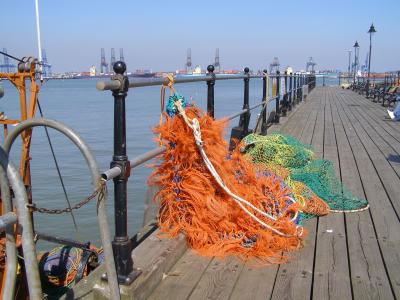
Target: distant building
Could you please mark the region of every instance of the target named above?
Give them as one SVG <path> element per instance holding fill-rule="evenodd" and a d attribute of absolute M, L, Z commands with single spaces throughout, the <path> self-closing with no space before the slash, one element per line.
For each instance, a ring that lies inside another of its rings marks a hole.
<path fill-rule="evenodd" d="M 96 76 L 96 67 L 93 65 L 90 69 L 89 74 L 90 72 L 90 76 Z"/>
<path fill-rule="evenodd" d="M 200 75 L 202 72 L 201 68 L 198 64 L 193 71 L 193 74 L 198 75 Z"/>

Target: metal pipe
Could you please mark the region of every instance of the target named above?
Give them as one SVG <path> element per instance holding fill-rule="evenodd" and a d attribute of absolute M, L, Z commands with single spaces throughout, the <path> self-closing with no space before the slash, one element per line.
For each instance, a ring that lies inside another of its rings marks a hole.
<path fill-rule="evenodd" d="M 2 299 L 7 300 L 15 300 L 15 292 L 17 269 L 17 253 L 15 237 L 14 226 L 7 226 L 5 230 L 6 242 L 6 270 L 4 284 L 5 288 L 2 289 Z M 0 164 L 0 184 L 2 204 L 3 213 L 9 213 L 13 211 L 10 193 L 10 187 L 9 182 L 6 175 L 6 172 Z"/>
<path fill-rule="evenodd" d="M 129 88 L 133 88 L 151 86 L 157 86 L 169 83 L 167 78 L 159 78 L 155 79 L 140 81 L 133 81 L 129 82 Z M 101 91 L 110 90 L 117 90 L 121 88 L 121 83 L 117 80 L 106 81 L 108 82 L 100 81 L 96 82 L 96 88 Z M 214 79 L 209 76 L 203 75 L 201 76 L 182 78 L 174 78 L 174 84 L 207 81 L 211 81 Z M 214 80 L 235 80 L 247 78 L 247 75 L 224 75 L 216 74 Z M 248 78 L 262 78 L 262 75 L 249 75 Z"/>
<path fill-rule="evenodd" d="M 42 57 L 41 36 L 40 26 L 39 9 L 38 0 L 35 0 L 35 9 L 36 23 L 37 39 L 38 53 L 38 57 L 40 64 L 39 66 L 40 80 L 43 80 L 43 67 L 42 62 L 43 64 Z"/>
<path fill-rule="evenodd" d="M 17 137 L 25 130 L 31 128 L 39 126 L 44 126 L 52 128 L 62 133 L 72 141 L 78 148 L 85 159 L 90 171 L 92 179 L 92 183 L 94 190 L 97 190 L 101 181 L 99 169 L 96 161 L 89 147 L 80 136 L 67 126 L 57 121 L 44 119 L 30 119 L 22 122 L 11 131 L 4 142 L 4 149 L 8 154 Z M 100 235 L 104 252 L 107 275 L 112 299 L 119 299 L 119 289 L 113 254 L 105 204 L 107 197 L 106 192 L 103 199 L 98 199 L 97 213 Z M 32 219 L 26 206 L 23 206 L 24 212 L 29 215 L 25 218 Z M 36 259 L 35 247 L 33 248 L 34 261 Z M 24 251 L 25 255 L 32 255 Z M 27 244 L 30 240 L 29 239 L 25 239 Z M 33 236 L 28 237 L 31 238 L 33 242 Z M 37 274 L 37 278 L 39 278 L 39 274 Z M 23 234 L 26 233 L 24 229 Z"/>
<path fill-rule="evenodd" d="M 4 89 L 1 85 L 0 87 L 0 97 L 1 99 L 4 95 Z"/>
<path fill-rule="evenodd" d="M 101 178 L 106 181 L 110 180 L 121 175 L 122 171 L 120 167 L 116 166 L 116 167 L 111 168 L 101 173 Z"/>
<path fill-rule="evenodd" d="M 145 153 L 136 157 L 132 160 L 130 162 L 130 167 L 133 168 L 134 168 L 149 160 L 154 158 L 159 155 L 165 152 L 166 148 L 163 146 L 162 147 L 156 148 Z"/>
<path fill-rule="evenodd" d="M 18 221 L 22 228 L 21 236 L 21 241 L 24 254 L 24 261 L 26 272 L 30 299 L 42 299 L 42 292 L 37 257 L 34 240 L 32 222 L 30 212 L 27 206 L 28 200 L 25 187 L 19 174 L 13 163 L 9 161 L 7 152 L 0 147 L 0 163 L 3 169 L 6 170 L 7 176 L 12 187 L 15 197 L 14 202 L 18 216 Z M 10 135 L 14 133 L 13 130 Z"/>
<path fill-rule="evenodd" d="M 5 230 L 7 226 L 12 225 L 16 223 L 17 223 L 17 217 L 15 213 L 13 212 L 7 212 L 0 216 L 0 231 L 4 231 Z"/>
<path fill-rule="evenodd" d="M 42 233 L 36 232 L 35 231 L 35 236 L 37 240 L 43 240 L 63 245 L 66 245 L 78 248 L 85 250 L 89 250 L 90 244 L 90 242 L 86 243 L 81 243 L 81 242 L 66 238 L 63 238 Z"/>

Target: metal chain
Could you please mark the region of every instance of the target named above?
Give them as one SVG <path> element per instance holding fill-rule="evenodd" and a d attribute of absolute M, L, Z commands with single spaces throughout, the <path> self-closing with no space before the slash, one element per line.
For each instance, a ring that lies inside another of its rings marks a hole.
<path fill-rule="evenodd" d="M 69 213 L 73 210 L 76 210 L 80 208 L 98 196 L 98 201 L 102 201 L 106 192 L 106 182 L 102 181 L 99 186 L 92 194 L 73 206 L 62 209 L 51 209 L 40 207 L 36 207 L 36 204 L 32 203 L 33 204 L 27 204 L 27 206 L 31 211 L 41 213 L 52 214 L 56 214 Z"/>

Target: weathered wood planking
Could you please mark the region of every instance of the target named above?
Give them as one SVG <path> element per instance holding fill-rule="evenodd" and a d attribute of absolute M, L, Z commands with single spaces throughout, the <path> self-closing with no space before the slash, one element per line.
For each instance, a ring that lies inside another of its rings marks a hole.
<path fill-rule="evenodd" d="M 379 250 L 379 246 L 370 213 L 366 212 L 363 213 L 351 213 L 345 215 L 347 234 L 348 249 L 354 298 L 357 299 L 390 299 L 393 297 L 388 279 L 381 255 Z M 336 95 L 331 104 L 332 110 L 332 116 L 334 124 L 340 162 L 341 178 L 345 186 L 352 192 L 354 196 L 366 198 L 358 169 L 354 156 L 344 129 L 344 125 L 341 120 L 337 110 L 336 103 L 341 100 Z"/>
<path fill-rule="evenodd" d="M 304 247 L 297 253 L 292 254 L 290 260 L 287 264 L 280 265 L 278 274 L 274 288 L 273 294 L 271 299 L 301 299 L 310 298 L 312 287 L 312 278 L 316 231 L 317 219 L 311 219 L 305 224 L 308 234 Z M 311 144 L 313 140 L 314 129 L 317 121 L 317 114 L 320 104 L 320 100 L 319 93 L 309 95 L 311 99 L 315 96 L 315 106 L 311 107 L 307 103 L 303 103 L 302 110 L 298 110 L 299 116 L 293 117 L 290 128 L 288 124 L 284 129 L 284 133 L 296 133 L 297 130 L 289 130 L 303 127 L 300 131 L 300 135 L 294 135 L 304 143 Z M 307 119 L 302 113 L 310 115 Z M 303 131 L 304 128 L 310 128 L 310 130 Z"/>
<path fill-rule="evenodd" d="M 347 253 L 347 247 L 343 214 L 329 214 L 328 216 L 319 218 L 318 226 L 317 241 L 314 274 L 313 299 L 351 299 L 351 289 Z M 324 93 L 324 100 L 325 104 L 323 110 L 320 111 L 322 123 L 319 124 L 323 131 L 323 153 L 322 158 L 332 161 L 336 176 L 340 176 L 340 172 L 335 134 L 333 124 L 331 109 L 331 102 L 332 96 L 327 88 Z"/>
<path fill-rule="evenodd" d="M 168 299 L 174 300 L 179 299 L 187 299 L 190 295 L 205 271 L 212 261 L 212 258 L 201 257 L 189 249 L 176 264 L 172 270 L 165 275 L 160 284 L 154 292 L 149 298 L 149 300 Z"/>
<path fill-rule="evenodd" d="M 353 119 L 349 119 L 340 100 L 336 106 L 347 136 L 358 167 L 361 179 L 367 199 L 370 205 L 370 211 L 377 236 L 380 248 L 390 280 L 392 288 L 396 296 L 399 297 L 400 279 L 399 265 L 400 259 L 398 252 L 400 248 L 400 239 L 399 222 L 388 197 L 376 171 L 356 131 L 357 126 Z"/>
<path fill-rule="evenodd" d="M 349 97 L 342 102 L 343 106 L 349 117 L 354 120 L 353 122 L 360 138 L 360 139 L 368 153 L 371 160 L 384 186 L 387 193 L 398 216 L 400 215 L 400 199 L 399 195 L 400 179 L 393 166 L 389 163 L 388 158 L 391 155 L 399 157 L 397 152 L 396 152 L 382 139 L 380 134 L 376 132 L 370 124 L 368 120 L 366 120 L 360 115 L 352 104 L 354 103 L 354 99 Z"/>

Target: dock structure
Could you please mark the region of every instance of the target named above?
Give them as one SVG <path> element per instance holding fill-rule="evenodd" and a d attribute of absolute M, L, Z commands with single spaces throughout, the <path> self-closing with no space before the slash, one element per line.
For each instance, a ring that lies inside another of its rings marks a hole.
<path fill-rule="evenodd" d="M 318 156 L 332 161 L 337 175 L 356 197 L 366 197 L 370 204 L 370 210 L 357 213 L 332 213 L 328 216 L 312 219 L 304 222 L 309 233 L 303 249 L 296 253 L 288 254 L 290 258 L 288 263 L 260 268 L 255 261 L 243 262 L 235 258 L 224 259 L 199 257 L 189 249 L 182 256 L 166 273 L 165 277 L 151 294 L 149 299 L 338 299 L 394 299 L 400 297 L 400 258 L 398 254 L 400 249 L 400 226 L 399 222 L 400 202 L 400 124 L 387 119 L 387 113 L 384 108 L 351 91 L 328 87 L 317 87 L 309 96 L 308 101 L 299 105 L 286 121 L 270 129 L 292 135 L 304 143 L 311 144 Z"/>
<path fill-rule="evenodd" d="M 224 258 L 202 257 L 187 248 L 184 236 L 173 239 L 160 238 L 159 233 L 154 224 L 146 227 L 133 238 L 133 242 L 144 240 L 132 251 L 132 259 L 142 273 L 131 285 L 121 287 L 122 299 L 266 299 L 400 299 L 400 226 L 399 221 L 400 205 L 400 123 L 389 120 L 385 108 L 352 91 L 333 87 L 317 87 L 278 124 L 271 125 L 268 132 L 277 131 L 294 136 L 303 143 L 312 145 L 317 156 L 332 161 L 336 174 L 355 196 L 368 199 L 370 210 L 352 213 L 332 213 L 327 216 L 303 221 L 309 233 L 302 249 L 294 253 L 287 253 L 290 262 L 279 265 L 260 266 L 256 261 L 242 261 L 234 257 Z M 106 290 L 104 281 L 95 281 L 95 276 L 90 276 L 73 290 L 73 296 L 86 295 L 85 299 L 103 299 Z M 101 267 L 94 273 L 101 274 L 105 269 Z M 151 198 L 154 191 L 150 191 L 147 197 Z"/>

